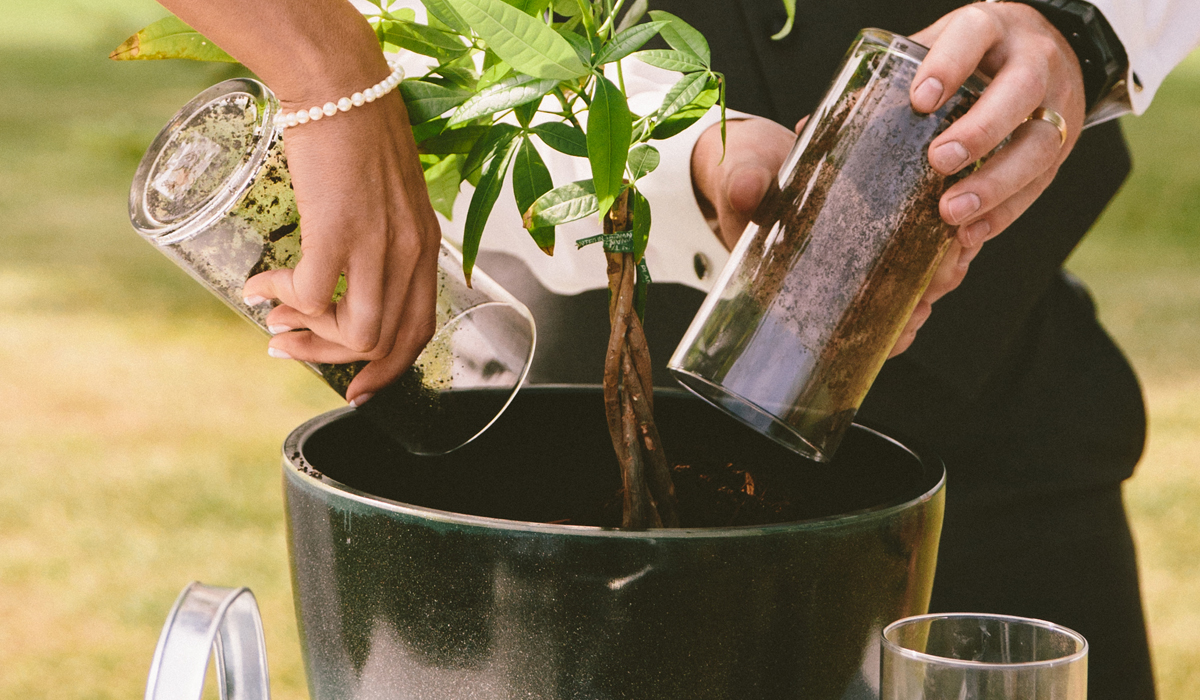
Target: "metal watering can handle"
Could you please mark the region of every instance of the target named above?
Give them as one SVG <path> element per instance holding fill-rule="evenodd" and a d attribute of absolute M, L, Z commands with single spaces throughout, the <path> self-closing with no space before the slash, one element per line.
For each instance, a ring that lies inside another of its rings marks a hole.
<path fill-rule="evenodd" d="M 222 700 L 270 700 L 265 645 L 261 619 L 255 598 L 248 588 L 223 588 L 192 582 L 181 593 L 168 616 L 156 648 L 147 684 L 145 700 L 201 700 L 210 650 L 216 658 L 218 683 Z"/>

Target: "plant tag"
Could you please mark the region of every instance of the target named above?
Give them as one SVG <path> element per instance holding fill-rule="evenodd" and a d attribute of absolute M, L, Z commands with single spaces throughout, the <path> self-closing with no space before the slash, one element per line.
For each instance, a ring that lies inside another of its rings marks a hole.
<path fill-rule="evenodd" d="M 639 286 L 651 283 L 652 279 L 644 256 L 639 262 L 636 269 L 636 281 Z"/>
<path fill-rule="evenodd" d="M 635 275 L 635 286 L 634 307 L 639 319 L 644 322 L 645 318 L 645 308 L 649 284 L 653 282 L 644 256 L 637 264 Z"/>
<path fill-rule="evenodd" d="M 577 249 L 600 242 L 603 242 L 604 251 L 610 253 L 633 253 L 633 231 L 621 231 L 610 234 L 600 234 L 576 240 Z"/>

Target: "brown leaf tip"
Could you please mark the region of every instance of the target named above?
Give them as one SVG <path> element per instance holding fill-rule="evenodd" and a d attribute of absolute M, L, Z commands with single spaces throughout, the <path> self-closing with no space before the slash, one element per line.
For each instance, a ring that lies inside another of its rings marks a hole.
<path fill-rule="evenodd" d="M 130 37 L 111 52 L 109 56 L 110 60 L 127 60 L 138 59 L 140 52 L 140 34 L 136 34 Z"/>

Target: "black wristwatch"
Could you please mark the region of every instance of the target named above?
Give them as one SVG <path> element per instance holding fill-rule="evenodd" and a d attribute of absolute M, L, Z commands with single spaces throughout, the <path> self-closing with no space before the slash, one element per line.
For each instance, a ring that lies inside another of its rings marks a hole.
<path fill-rule="evenodd" d="M 1094 6 L 1081 0 L 1010 0 L 1028 5 L 1040 11 L 1045 17 L 1065 38 L 1075 52 L 1082 70 L 1087 111 L 1090 115 L 1099 103 L 1114 91 L 1124 79 L 1128 66 L 1128 60 L 1123 46 L 1108 22 Z"/>

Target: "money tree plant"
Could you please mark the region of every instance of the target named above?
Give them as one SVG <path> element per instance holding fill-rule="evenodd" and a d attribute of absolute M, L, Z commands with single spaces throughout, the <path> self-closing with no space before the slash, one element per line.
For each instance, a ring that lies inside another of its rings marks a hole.
<path fill-rule="evenodd" d="M 601 219 L 603 234 L 573 242 L 580 246 L 598 243 L 604 247 L 610 291 L 609 312 L 611 326 L 603 377 L 604 399 L 608 426 L 623 477 L 623 526 L 637 528 L 679 525 L 671 474 L 654 421 L 650 361 L 642 320 L 649 273 L 643 256 L 651 229 L 651 207 L 637 183 L 659 165 L 660 155 L 652 142 L 677 135 L 720 102 L 724 135 L 724 79 L 711 69 L 708 43 L 698 31 L 671 13 L 647 10 L 647 0 L 638 0 L 622 15 L 624 0 L 423 0 L 429 21 L 419 24 L 412 9 L 395 7 L 387 0 L 374 0 L 367 15 L 384 51 L 407 50 L 433 59 L 426 74 L 404 80 L 400 85 L 434 208 L 449 218 L 464 180 L 474 186 L 463 230 L 462 255 L 468 281 L 488 222 L 506 178 L 511 177 L 516 204 L 532 240 L 549 256 L 555 252 L 557 225 L 591 216 Z M 139 31 L 111 54 L 116 60 L 177 58 L 235 62 L 229 55 L 175 17 L 168 17 Z M 621 61 L 627 58 L 681 73 L 657 109 L 643 116 L 630 112 Z M 591 179 L 555 184 L 539 150 L 543 147 L 589 161 Z M 643 49 L 654 36 L 661 36 L 670 49 Z"/>

